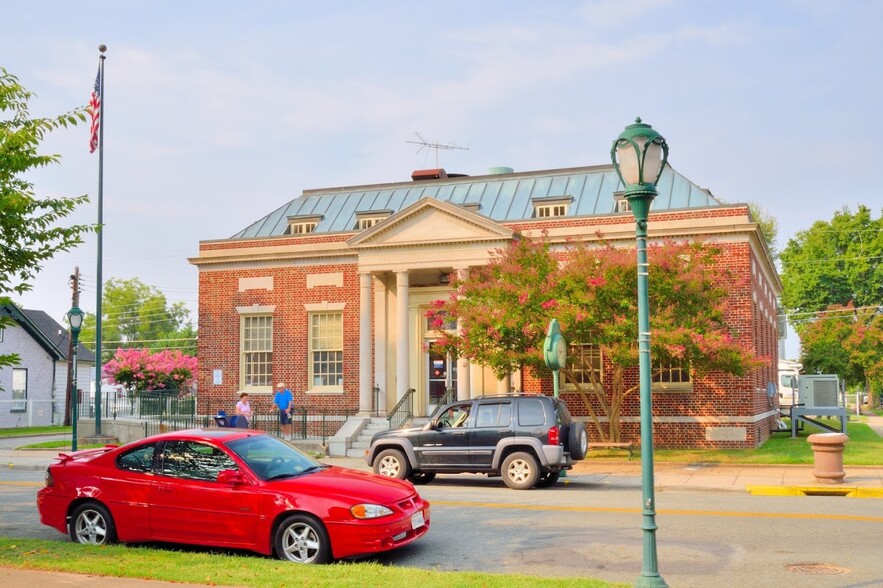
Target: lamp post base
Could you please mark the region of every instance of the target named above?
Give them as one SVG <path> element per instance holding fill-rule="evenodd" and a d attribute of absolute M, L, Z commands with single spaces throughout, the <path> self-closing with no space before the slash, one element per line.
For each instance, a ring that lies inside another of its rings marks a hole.
<path fill-rule="evenodd" d="M 636 580 L 635 585 L 636 588 L 668 588 L 668 585 L 661 576 L 646 576 L 642 575 Z"/>

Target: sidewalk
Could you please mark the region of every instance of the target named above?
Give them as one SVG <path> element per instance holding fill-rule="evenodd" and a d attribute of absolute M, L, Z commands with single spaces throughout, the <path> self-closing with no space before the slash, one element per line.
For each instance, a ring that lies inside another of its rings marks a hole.
<path fill-rule="evenodd" d="M 692 464 L 656 462 L 654 466 L 654 485 L 659 491 L 672 490 L 708 490 L 746 492 L 758 495 L 839 495 L 859 498 L 883 498 L 883 466 L 845 466 L 846 477 L 841 484 L 828 484 L 817 481 L 813 475 L 813 465 L 742 465 L 699 463 Z M 642 478 L 640 461 L 604 461 L 590 458 L 577 462 L 564 480 L 580 477 L 593 483 L 619 487 L 641 487 Z M 0 471 L 7 469 L 44 470 L 53 462 L 59 451 L 0 449 Z M 364 460 L 358 458 L 326 457 L 320 460 L 327 464 L 363 470 L 369 469 Z"/>

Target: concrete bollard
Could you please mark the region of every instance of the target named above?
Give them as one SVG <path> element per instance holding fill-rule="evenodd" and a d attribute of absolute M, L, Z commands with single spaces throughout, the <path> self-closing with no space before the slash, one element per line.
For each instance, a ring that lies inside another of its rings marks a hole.
<path fill-rule="evenodd" d="M 813 474 L 818 481 L 826 483 L 841 483 L 846 475 L 843 469 L 843 453 L 845 445 L 848 440 L 848 436 L 842 433 L 821 433 L 810 435 L 807 439 L 812 446 L 814 457 L 814 469 Z"/>

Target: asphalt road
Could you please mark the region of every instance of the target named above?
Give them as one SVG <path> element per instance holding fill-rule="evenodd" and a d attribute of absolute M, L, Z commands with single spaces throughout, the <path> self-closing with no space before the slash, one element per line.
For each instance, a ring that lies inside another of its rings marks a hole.
<path fill-rule="evenodd" d="M 389 565 L 445 570 L 465 570 L 567 577 L 593 577 L 632 584 L 641 572 L 642 540 L 639 488 L 618 488 L 590 482 L 587 477 L 573 476 L 549 490 L 511 491 L 499 480 L 477 475 L 441 476 L 432 484 L 418 488 L 432 503 L 432 531 L 417 543 L 380 556 L 377 561 Z M 807 587 L 856 587 L 883 586 L 883 558 L 879 557 L 883 510 L 883 500 L 836 497 L 754 497 L 738 492 L 657 491 L 658 554 L 659 572 L 671 587 L 716 586 L 722 588 L 783 585 Z M 39 523 L 34 494 L 43 485 L 41 471 L 0 471 L 0 535 L 67 541 L 67 537 Z"/>

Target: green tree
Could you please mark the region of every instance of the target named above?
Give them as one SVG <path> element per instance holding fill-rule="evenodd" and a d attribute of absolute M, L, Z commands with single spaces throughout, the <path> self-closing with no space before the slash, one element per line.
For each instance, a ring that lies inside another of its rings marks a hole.
<path fill-rule="evenodd" d="M 799 232 L 788 244 L 780 256 L 782 268 L 781 277 L 783 285 L 782 303 L 791 323 L 802 339 L 801 326 L 813 320 L 816 314 L 833 305 L 845 306 L 852 302 L 856 308 L 881 306 L 883 298 L 883 216 L 874 220 L 870 209 L 861 205 L 854 214 L 847 208 L 838 211 L 830 222 L 816 221 L 809 230 Z"/>
<path fill-rule="evenodd" d="M 457 318 L 460 333 L 444 335 L 437 344 L 480 364 L 491 366 L 499 377 L 515 369 L 529 368 L 537 375 L 548 374 L 541 350 L 549 320 L 557 318 L 568 341 L 596 345 L 613 369 L 613 378 L 603 382 L 589 369 L 590 385 L 580 385 L 571 365 L 564 369 L 565 377 L 574 384 L 599 435 L 605 440 L 619 441 L 621 433 L 620 415 L 626 399 L 638 392 L 637 384 L 627 386 L 625 372 L 638 366 L 637 299 L 636 260 L 634 250 L 582 244 L 570 245 L 554 255 L 547 243 L 521 239 L 497 254 L 486 267 L 473 269 L 468 278 L 455 284 L 458 293 L 448 301 L 439 301 L 429 315 L 438 328 L 448 318 Z M 657 365 L 683 365 L 699 376 L 713 370 L 740 375 L 762 363 L 731 334 L 724 321 L 729 289 L 740 287 L 731 273 L 714 263 L 718 250 L 704 245 L 668 243 L 648 249 L 652 270 L 650 293 L 653 332 L 651 353 Z M 608 416 L 606 427 L 599 417 Z"/>
<path fill-rule="evenodd" d="M 807 373 L 835 373 L 843 379 L 849 387 L 860 387 L 870 392 L 883 388 L 883 312 L 876 308 L 870 307 L 857 308 L 850 303 L 844 306 L 834 304 L 802 326 L 801 341 L 802 353 L 801 360 Z M 874 404 L 874 395 L 869 393 L 869 403 Z"/>
<path fill-rule="evenodd" d="M 756 202 L 749 202 L 748 205 L 752 218 L 757 222 L 762 235 L 767 245 L 771 255 L 774 259 L 778 257 L 778 245 L 777 241 L 778 233 L 778 224 L 777 220 Z"/>
<path fill-rule="evenodd" d="M 79 108 L 58 116 L 49 118 L 31 118 L 27 105 L 34 95 L 22 86 L 16 77 L 0 66 L 0 302 L 9 302 L 8 293 L 22 294 L 32 288 L 31 282 L 42 267 L 43 263 L 59 252 L 68 251 L 81 242 L 84 234 L 95 228 L 88 225 L 61 226 L 59 222 L 71 214 L 77 206 L 88 201 L 87 196 L 71 197 L 38 197 L 32 183 L 24 177 L 31 171 L 60 162 L 60 155 L 40 153 L 39 147 L 47 133 L 85 121 L 84 109 Z M 0 367 L 18 364 L 19 358 L 14 354 L 0 355 Z M 9 323 L 9 317 L 0 317 L 0 328 Z"/>
<path fill-rule="evenodd" d="M 102 359 L 109 360 L 119 348 L 142 348 L 154 351 L 166 349 L 177 349 L 188 355 L 196 355 L 196 332 L 190 320 L 190 312 L 184 303 L 169 304 L 164 294 L 156 288 L 142 283 L 136 278 L 127 280 L 111 279 L 105 283 L 102 300 Z M 87 346 L 94 350 L 96 321 L 94 314 L 86 313 L 80 339 Z"/>

